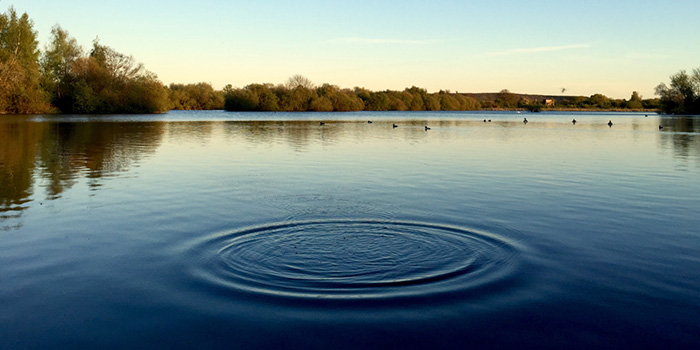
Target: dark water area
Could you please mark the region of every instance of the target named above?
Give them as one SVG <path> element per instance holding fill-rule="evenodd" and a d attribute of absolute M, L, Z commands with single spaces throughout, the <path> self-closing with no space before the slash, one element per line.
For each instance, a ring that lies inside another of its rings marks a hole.
<path fill-rule="evenodd" d="M 162 115 L 72 116 L 0 116 L 0 348 L 465 348 L 469 347 L 600 348 L 698 348 L 700 340 L 700 117 L 610 113 L 426 112 L 297 113 L 233 113 L 213 112 L 172 112 Z"/>

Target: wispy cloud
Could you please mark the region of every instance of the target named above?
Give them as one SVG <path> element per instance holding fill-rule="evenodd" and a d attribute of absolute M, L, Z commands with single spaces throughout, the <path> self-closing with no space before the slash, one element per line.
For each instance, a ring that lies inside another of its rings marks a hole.
<path fill-rule="evenodd" d="M 423 45 L 430 44 L 436 41 L 430 40 L 408 40 L 394 39 L 372 38 L 350 37 L 345 37 L 343 38 L 335 38 L 330 40 L 330 42 L 337 43 L 369 44 L 370 45 Z"/>
<path fill-rule="evenodd" d="M 582 49 L 592 47 L 588 44 L 571 44 L 573 45 L 549 46 L 529 48 L 522 48 L 496 52 L 491 52 L 484 54 L 487 56 L 506 56 L 513 55 L 530 54 L 546 52 L 550 52 L 567 50 L 578 49 Z"/>

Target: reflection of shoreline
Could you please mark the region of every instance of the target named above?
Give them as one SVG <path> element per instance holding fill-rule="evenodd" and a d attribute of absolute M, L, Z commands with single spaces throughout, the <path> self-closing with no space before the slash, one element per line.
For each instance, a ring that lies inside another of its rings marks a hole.
<path fill-rule="evenodd" d="M 21 227 L 21 222 L 14 221 L 20 219 L 23 212 L 28 208 L 27 204 L 32 200 L 28 199 L 33 195 L 34 173 L 38 150 L 37 146 L 46 126 L 41 123 L 9 122 L 0 122 L 0 230 L 5 231 Z"/>
<path fill-rule="evenodd" d="M 562 112 L 605 113 L 640 113 L 657 114 L 659 113 L 657 109 L 631 109 L 617 108 L 611 109 L 589 108 L 551 108 L 544 108 L 539 112 L 534 112 L 532 113 L 549 112 Z M 485 108 L 478 111 L 492 111 L 515 112 L 530 112 L 525 108 Z"/>
<path fill-rule="evenodd" d="M 57 199 L 82 179 L 88 179 L 87 184 L 91 191 L 98 191 L 106 176 L 127 172 L 145 156 L 153 153 L 165 138 L 176 143 L 195 141 L 206 147 L 213 135 L 219 134 L 230 141 L 239 140 L 249 146 L 283 144 L 296 151 L 304 152 L 312 148 L 335 144 L 347 138 L 360 147 L 370 147 L 377 140 L 406 140 L 419 143 L 466 137 L 473 132 L 485 133 L 503 143 L 507 143 L 520 134 L 511 132 L 519 128 L 560 130 L 564 132 L 588 130 L 603 131 L 611 128 L 599 121 L 609 117 L 596 116 L 596 123 L 581 122 L 573 127 L 568 116 L 546 115 L 549 119 L 537 119 L 535 114 L 527 115 L 531 122 L 525 127 L 522 122 L 522 115 L 515 114 L 488 122 L 480 120 L 490 118 L 486 113 L 476 118 L 449 118 L 453 113 L 445 112 L 446 119 L 428 112 L 408 113 L 378 113 L 351 114 L 353 119 L 335 119 L 328 113 L 313 114 L 313 119 L 287 120 L 258 120 L 158 121 L 139 120 L 79 121 L 68 122 L 54 119 L 48 121 L 41 118 L 0 118 L 0 224 L 0 228 L 12 226 L 25 210 L 32 206 L 31 201 L 44 197 L 50 200 Z M 647 118 L 634 117 L 615 125 L 611 130 L 618 131 L 628 130 L 658 133 L 658 141 L 668 149 L 672 148 L 675 156 L 700 160 L 700 117 L 672 117 Z M 426 123 L 432 127 L 431 131 L 423 130 Z M 656 120 L 664 127 L 657 131 Z M 374 119 L 372 123 L 367 123 L 367 119 Z M 321 126 L 319 120 L 326 121 Z"/>
<path fill-rule="evenodd" d="M 676 156 L 686 159 L 692 157 L 700 158 L 700 129 L 700 117 L 678 116 L 679 117 L 661 119 L 662 130 L 667 132 L 661 132 L 659 137 L 662 144 L 670 144 Z"/>
<path fill-rule="evenodd" d="M 161 142 L 163 131 L 163 123 L 95 123 L 35 122 L 24 120 L 0 120 L 0 222 L 6 223 L 0 228 L 13 227 L 8 222 L 19 218 L 35 194 L 37 183 L 41 182 L 46 198 L 50 200 L 59 198 L 64 191 L 70 188 L 82 177 L 90 179 L 91 190 L 96 190 L 102 185 L 100 180 L 103 176 L 118 172 L 126 171 L 145 154 L 152 153 Z"/>

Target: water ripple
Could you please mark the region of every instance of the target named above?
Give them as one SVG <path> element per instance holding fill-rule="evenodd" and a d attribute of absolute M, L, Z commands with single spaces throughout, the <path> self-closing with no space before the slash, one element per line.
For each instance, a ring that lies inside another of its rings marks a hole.
<path fill-rule="evenodd" d="M 346 299 L 353 298 L 373 299 L 384 298 L 433 296 L 440 294 L 458 293 L 463 296 L 468 292 L 507 281 L 519 265 L 519 249 L 516 244 L 503 237 L 485 232 L 446 225 L 407 221 L 361 220 L 336 220 L 293 221 L 269 224 L 220 233 L 205 238 L 193 246 L 199 257 L 193 267 L 193 276 L 212 286 L 243 292 L 282 297 Z"/>

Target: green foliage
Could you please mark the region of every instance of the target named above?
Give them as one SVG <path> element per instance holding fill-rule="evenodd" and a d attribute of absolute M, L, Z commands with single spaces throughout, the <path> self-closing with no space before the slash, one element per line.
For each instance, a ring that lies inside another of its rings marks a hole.
<path fill-rule="evenodd" d="M 460 109 L 460 104 L 456 98 L 447 92 L 441 90 L 438 94 L 438 99 L 440 106 L 440 110 L 449 111 L 455 111 Z"/>
<path fill-rule="evenodd" d="M 518 106 L 519 97 L 515 94 L 506 89 L 502 89 L 498 94 L 498 96 L 495 102 L 499 106 L 505 108 L 514 108 Z"/>
<path fill-rule="evenodd" d="M 291 89 L 281 89 L 277 90 L 281 93 L 280 99 L 282 107 L 282 110 L 288 111 L 299 112 L 309 111 L 311 102 L 316 95 L 315 91 L 305 86 L 299 85 Z"/>
<path fill-rule="evenodd" d="M 652 99 L 646 99 L 642 100 L 642 104 L 644 109 L 660 109 L 660 100 L 659 98 L 656 98 Z"/>
<path fill-rule="evenodd" d="M 133 57 L 124 55 L 107 46 L 101 45 L 98 40 L 94 40 L 92 49 L 87 57 L 81 54 L 82 50 L 73 38 L 69 37 L 67 32 L 58 27 L 54 27 L 50 44 L 42 57 L 42 82 L 54 105 L 63 113 L 154 113 L 167 111 L 170 106 L 169 94 L 154 74 L 145 70 L 142 64 L 136 64 Z"/>
<path fill-rule="evenodd" d="M 535 112 L 539 112 L 543 109 L 544 105 L 542 103 L 538 102 L 533 102 L 535 103 L 531 103 L 523 105 L 528 111 Z"/>
<path fill-rule="evenodd" d="M 0 14 L 0 113 L 38 113 L 47 111 L 49 108 L 40 85 L 40 74 L 38 60 L 39 55 L 38 44 L 32 22 L 26 13 L 19 16 L 11 6 L 5 14 Z"/>
<path fill-rule="evenodd" d="M 356 111 L 364 109 L 364 101 L 352 90 L 347 89 L 343 90 L 334 85 L 326 84 L 316 88 L 310 88 L 310 82 L 301 76 L 294 76 L 284 85 L 273 86 L 272 84 L 250 84 L 243 88 L 234 88 L 229 85 L 224 89 L 224 109 L 231 111 L 293 111 L 297 112 L 310 111 Z"/>
<path fill-rule="evenodd" d="M 441 109 L 440 99 L 431 93 L 430 95 L 426 95 L 423 100 L 425 105 L 425 109 L 429 111 L 440 111 Z"/>
<path fill-rule="evenodd" d="M 170 104 L 170 109 L 181 110 L 212 110 L 224 108 L 224 93 L 221 91 L 215 91 L 210 83 L 199 83 L 195 84 L 172 84 L 167 88 Z"/>
<path fill-rule="evenodd" d="M 364 109 L 364 102 L 360 98 L 355 95 L 353 91 L 345 89 L 347 90 L 338 90 L 333 96 L 330 96 L 330 100 L 332 104 L 334 111 L 359 111 Z"/>
<path fill-rule="evenodd" d="M 53 27 L 51 33 L 52 37 L 50 42 L 47 46 L 40 59 L 41 71 L 41 84 L 44 90 L 48 95 L 54 105 L 58 106 L 61 102 L 61 97 L 70 94 L 70 87 L 67 83 L 70 70 L 75 61 L 82 56 L 82 49 L 74 38 L 69 37 L 68 32 L 57 25 Z"/>
<path fill-rule="evenodd" d="M 243 89 L 234 89 L 229 85 L 224 89 L 225 97 L 225 102 L 224 109 L 230 111 L 254 111 L 258 110 L 259 101 L 258 96 L 249 90 Z"/>
<path fill-rule="evenodd" d="M 482 107 L 480 101 L 472 97 L 469 96 L 459 95 L 460 94 L 456 95 L 456 99 L 460 102 L 460 110 L 480 110 Z"/>
<path fill-rule="evenodd" d="M 695 69 L 691 75 L 687 74 L 684 69 L 671 77 L 670 87 L 663 83 L 659 84 L 656 88 L 656 94 L 660 96 L 660 108 L 664 113 L 673 114 L 700 114 L 700 69 Z"/>
<path fill-rule="evenodd" d="M 643 103 L 643 101 L 641 97 L 638 93 L 637 91 L 633 91 L 632 95 L 629 101 L 626 101 L 625 106 L 626 108 L 631 109 L 640 109 L 644 108 Z"/>
<path fill-rule="evenodd" d="M 372 91 L 359 87 L 352 89 L 342 89 L 336 85 L 326 84 L 311 88 L 307 86 L 313 86 L 308 79 L 297 75 L 287 80 L 284 85 L 260 84 L 251 84 L 243 88 L 234 88 L 229 85 L 225 90 L 225 109 L 231 111 L 354 111 L 362 110 L 371 111 L 452 111 L 479 110 L 483 108 L 508 109 L 521 108 L 536 112 L 552 107 L 544 104 L 545 99 L 555 98 L 557 108 L 590 109 L 653 109 L 659 100 L 643 100 L 637 92 L 633 92 L 629 101 L 622 99 L 612 99 L 599 93 L 588 97 L 583 96 L 567 97 L 550 97 L 516 94 L 504 89 L 498 93 L 476 94 L 461 94 L 442 90 L 436 93 L 428 93 L 425 89 L 413 86 L 402 91 Z"/>
<path fill-rule="evenodd" d="M 387 92 L 371 92 L 368 97 L 364 102 L 366 110 L 373 111 L 387 111 L 392 109 L 392 102 Z"/>
<path fill-rule="evenodd" d="M 612 107 L 612 103 L 609 98 L 601 94 L 593 94 L 589 99 L 587 103 L 591 108 L 608 109 Z"/>
<path fill-rule="evenodd" d="M 313 98 L 311 102 L 310 109 L 311 111 L 322 112 L 328 112 L 333 111 L 333 105 L 331 101 L 328 97 L 322 96 L 318 96 Z"/>
<path fill-rule="evenodd" d="M 224 90 L 224 109 L 230 111 L 322 111 L 326 112 L 335 111 L 386 111 L 390 110 L 403 111 L 477 110 L 481 108 L 481 102 L 469 96 L 441 91 L 430 95 L 425 89 L 413 86 L 402 91 L 382 91 L 374 92 L 364 88 L 342 89 L 336 85 L 326 84 L 316 87 L 307 79 L 299 75 L 294 75 L 283 85 L 274 86 L 270 84 L 251 84 L 241 88 L 233 88 L 230 84 Z"/>
<path fill-rule="evenodd" d="M 279 91 L 287 91 L 286 88 L 280 87 L 276 88 L 269 84 L 251 84 L 242 89 L 234 89 L 231 85 L 227 85 L 224 90 L 224 109 L 230 111 L 276 111 L 280 110 L 280 102 L 278 96 Z"/>

